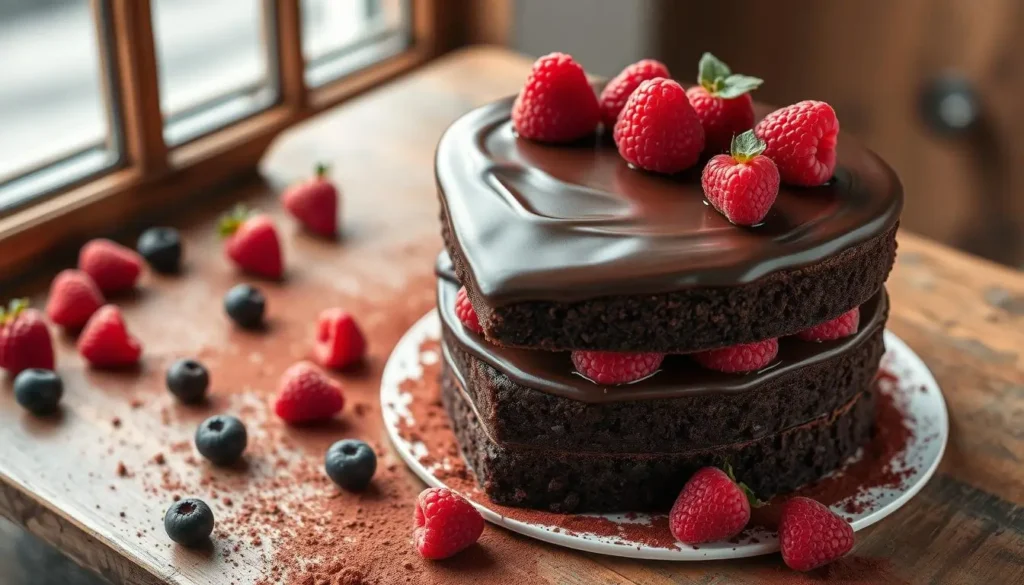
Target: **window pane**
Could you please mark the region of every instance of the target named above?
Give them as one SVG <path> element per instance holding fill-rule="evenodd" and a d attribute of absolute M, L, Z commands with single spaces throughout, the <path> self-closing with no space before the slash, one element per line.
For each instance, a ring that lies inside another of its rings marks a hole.
<path fill-rule="evenodd" d="M 104 66 L 100 57 L 99 30 L 88 0 L 53 0 L 46 2 L 18 0 L 0 2 L 0 112 L 0 211 L 6 210 L 116 164 L 118 146 L 112 130 L 106 96 Z"/>
<path fill-rule="evenodd" d="M 401 52 L 409 46 L 410 36 L 411 11 L 407 0 L 302 0 L 302 47 L 306 65 L 306 83 L 311 86 L 319 86 Z"/>
<path fill-rule="evenodd" d="M 277 84 L 272 72 L 276 69 L 270 57 L 272 45 L 271 27 L 264 14 L 265 1 L 259 0 L 154 0 L 152 5 L 161 97 L 161 108 L 165 121 L 165 138 L 168 144 L 178 144 L 246 117 L 273 104 L 277 98 Z"/>

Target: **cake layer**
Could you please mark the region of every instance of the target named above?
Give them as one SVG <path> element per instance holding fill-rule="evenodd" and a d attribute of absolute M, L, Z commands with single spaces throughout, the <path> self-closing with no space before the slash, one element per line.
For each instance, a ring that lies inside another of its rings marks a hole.
<path fill-rule="evenodd" d="M 848 136 L 841 136 L 836 176 L 827 185 L 814 188 L 783 187 L 763 225 L 737 227 L 704 203 L 698 168 L 676 176 L 659 176 L 630 169 L 606 136 L 578 145 L 544 145 L 517 138 L 509 121 L 511 98 L 477 109 L 455 122 L 439 142 L 436 168 L 445 243 L 489 338 L 501 344 L 551 350 L 572 349 L 685 352 L 785 335 L 836 316 L 868 300 L 883 284 L 895 256 L 895 233 L 902 204 L 902 189 L 891 168 Z"/>
<path fill-rule="evenodd" d="M 678 454 L 603 454 L 502 445 L 488 436 L 473 407 L 446 366 L 442 372 L 442 399 L 451 420 L 464 457 L 488 497 L 500 504 L 564 512 L 664 511 L 668 509 L 691 474 L 703 466 L 731 464 L 737 478 L 747 484 L 761 498 L 790 491 L 837 468 L 871 437 L 874 418 L 874 393 L 869 390 L 861 393 L 837 410 L 816 420 L 767 437 L 717 448 Z"/>

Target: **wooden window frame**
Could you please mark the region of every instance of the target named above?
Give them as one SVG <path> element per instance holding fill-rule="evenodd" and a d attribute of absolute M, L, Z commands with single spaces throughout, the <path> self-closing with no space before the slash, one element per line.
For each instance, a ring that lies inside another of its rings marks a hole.
<path fill-rule="evenodd" d="M 143 211 L 163 208 L 201 192 L 253 173 L 264 151 L 280 132 L 292 125 L 422 63 L 465 40 L 466 23 L 453 23 L 451 19 L 464 17 L 463 0 L 408 0 L 411 11 L 410 44 L 404 51 L 326 85 L 313 89 L 306 87 L 299 0 L 275 0 L 274 36 L 280 97 L 276 104 L 245 119 L 171 149 L 165 143 L 161 110 L 151 4 L 149 0 L 92 0 L 94 18 L 101 27 L 100 12 L 105 3 L 109 7 L 113 34 L 111 55 L 101 48 L 104 70 L 115 73 L 113 103 L 118 103 L 122 149 L 120 166 L 109 173 L 0 217 L 0 281 L 23 271 L 41 256 L 65 243 L 74 243 L 124 224 Z"/>

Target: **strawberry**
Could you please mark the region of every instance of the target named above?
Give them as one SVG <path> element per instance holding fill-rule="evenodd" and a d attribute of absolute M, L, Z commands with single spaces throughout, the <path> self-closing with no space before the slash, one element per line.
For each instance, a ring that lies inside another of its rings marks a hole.
<path fill-rule="evenodd" d="M 424 558 L 434 560 L 448 558 L 476 543 L 481 535 L 484 527 L 484 521 L 480 513 L 463 497 L 447 488 L 427 488 L 417 498 L 414 514 L 414 540 L 417 551 Z"/>
<path fill-rule="evenodd" d="M 618 385 L 631 383 L 645 378 L 655 373 L 663 362 L 664 354 L 656 353 L 636 353 L 601 351 L 590 351 L 576 350 L 571 353 L 571 359 L 578 373 L 584 377 L 598 384 L 611 385 Z"/>
<path fill-rule="evenodd" d="M 710 53 L 704 53 L 699 64 L 698 85 L 687 90 L 688 99 L 696 112 L 705 131 L 705 148 L 707 152 L 716 154 L 727 151 L 733 138 L 743 132 L 751 129 L 754 124 L 753 102 L 749 92 L 757 88 L 763 83 L 762 79 L 745 75 L 733 74 L 728 66 Z"/>
<path fill-rule="evenodd" d="M 782 557 L 787 566 L 798 571 L 809 571 L 827 564 L 847 554 L 853 547 L 855 540 L 853 528 L 848 522 L 817 501 L 803 497 L 794 497 L 783 504 L 778 531 Z"/>
<path fill-rule="evenodd" d="M 285 209 L 293 216 L 302 223 L 305 228 L 316 234 L 327 237 L 334 237 L 337 232 L 338 190 L 326 177 L 327 167 L 322 163 L 316 165 L 316 173 L 314 177 L 304 182 L 292 186 L 283 193 L 282 198 Z"/>
<path fill-rule="evenodd" d="M 458 291 L 455 302 L 455 313 L 461 323 L 468 329 L 478 334 L 482 334 L 483 332 L 478 316 L 468 297 L 466 288 L 463 286 Z"/>
<path fill-rule="evenodd" d="M 0 368 L 6 369 L 12 378 L 24 370 L 34 368 L 54 370 L 55 360 L 50 334 L 42 315 L 39 311 L 29 308 L 27 299 L 18 299 L 10 301 L 9 308 L 5 311 L 0 306 Z"/>
<path fill-rule="evenodd" d="M 796 335 L 799 339 L 818 342 L 834 340 L 850 336 L 856 333 L 859 326 L 860 317 L 859 307 L 851 310 L 831 320 L 819 324 L 799 332 Z"/>
<path fill-rule="evenodd" d="M 695 353 L 692 357 L 704 367 L 713 370 L 729 373 L 740 373 L 756 371 L 765 367 L 773 361 L 778 353 L 778 339 L 772 338 L 763 341 L 737 345 Z"/>
<path fill-rule="evenodd" d="M 227 237 L 225 244 L 226 255 L 241 269 L 255 275 L 276 280 L 281 278 L 283 273 L 283 265 L 281 249 L 275 225 L 270 217 L 264 214 L 251 215 L 244 207 L 240 206 L 222 218 L 219 227 L 221 235 Z"/>
<path fill-rule="evenodd" d="M 69 329 L 79 329 L 85 325 L 88 320 L 105 302 L 102 293 L 94 281 L 86 272 L 69 269 L 59 273 L 52 282 L 46 309 L 47 314 L 52 322 Z"/>
<path fill-rule="evenodd" d="M 630 164 L 645 170 L 661 173 L 676 173 L 695 165 L 704 146 L 704 130 L 682 87 L 675 81 L 662 78 L 643 81 L 629 98 L 620 115 L 614 129 L 614 139 L 620 153 Z"/>
<path fill-rule="evenodd" d="M 556 52 L 542 57 L 535 62 L 523 88 L 515 100 L 512 110 L 512 120 L 516 131 L 521 137 L 542 142 L 558 143 L 571 142 L 594 133 L 600 119 L 600 108 L 595 94 L 587 79 L 583 68 L 568 55 Z"/>
<path fill-rule="evenodd" d="M 363 359 L 366 348 L 366 342 L 362 332 L 351 314 L 340 308 L 325 309 L 318 317 L 315 350 L 315 356 L 318 363 L 325 368 L 342 369 Z"/>
<path fill-rule="evenodd" d="M 726 471 L 713 467 L 706 467 L 699 470 L 688 480 L 671 509 L 669 516 L 669 526 L 674 537 L 685 544 L 696 544 L 726 540 L 740 533 L 748 523 L 751 513 L 751 499 L 756 500 L 745 486 L 736 482 Z"/>
<path fill-rule="evenodd" d="M 709 160 L 702 173 L 702 186 L 708 202 L 733 223 L 739 225 L 754 225 L 760 223 L 765 217 L 777 198 L 780 180 L 778 170 L 771 159 L 761 154 L 765 147 L 764 143 L 749 130 L 733 138 L 729 155 L 716 155 Z"/>
<path fill-rule="evenodd" d="M 126 290 L 134 287 L 143 267 L 143 261 L 140 255 L 133 250 L 107 239 L 94 239 L 85 244 L 80 251 L 78 263 L 79 269 L 88 274 L 103 293 L 114 293 Z"/>
<path fill-rule="evenodd" d="M 142 347 L 139 341 L 129 333 L 120 310 L 115 305 L 105 305 L 95 312 L 85 326 L 77 342 L 78 351 L 92 366 L 100 368 L 114 368 L 130 366 L 138 362 L 142 352 Z"/>
<path fill-rule="evenodd" d="M 340 384 L 329 377 L 319 368 L 310 362 L 303 361 L 295 364 L 286 370 L 280 379 L 278 393 L 273 402 L 273 410 L 280 418 L 289 423 L 297 424 L 325 420 L 329 419 L 343 409 L 344 397 Z"/>
<path fill-rule="evenodd" d="M 764 155 L 771 157 L 778 167 L 782 181 L 788 184 L 800 186 L 819 186 L 830 180 L 835 169 L 839 124 L 834 110 L 825 102 L 807 100 L 772 112 L 755 126 L 755 132 L 767 145 Z"/>
<path fill-rule="evenodd" d="M 644 59 L 628 66 L 610 81 L 606 85 L 600 95 L 599 99 L 602 121 L 607 129 L 613 129 L 619 114 L 630 96 L 643 81 L 656 78 L 671 78 L 667 66 L 657 60 L 649 59 Z"/>

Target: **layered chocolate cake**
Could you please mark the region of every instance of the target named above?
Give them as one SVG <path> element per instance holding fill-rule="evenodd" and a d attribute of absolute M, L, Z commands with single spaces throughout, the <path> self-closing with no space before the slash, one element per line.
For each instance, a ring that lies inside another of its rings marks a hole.
<path fill-rule="evenodd" d="M 438 143 L 436 170 L 445 251 L 438 260 L 438 307 L 443 331 L 443 398 L 465 458 L 489 497 L 500 504 L 568 511 L 666 510 L 692 473 L 703 466 L 727 466 L 762 499 L 794 489 L 835 469 L 870 438 L 874 420 L 874 397 L 870 389 L 882 355 L 888 300 L 883 286 L 894 260 L 902 189 L 892 170 L 875 155 L 844 135 L 832 178 L 815 188 L 782 185 L 764 221 L 755 226 L 734 225 L 706 201 L 699 167 L 669 176 L 631 168 L 606 130 L 567 144 L 546 144 L 516 135 L 511 98 L 476 109 L 455 122 Z M 625 384 L 600 383 L 577 367 L 576 353 L 657 355 L 651 371 Z M 754 372 L 724 371 L 703 357 L 723 348 L 771 342 L 770 355 Z M 820 339 L 800 333 L 840 318 L 852 326 L 846 334 Z M 471 327 L 457 312 L 461 286 L 475 314 Z M 758 120 L 770 109 L 754 106 Z"/>

